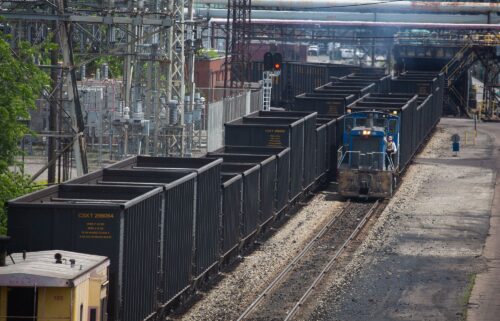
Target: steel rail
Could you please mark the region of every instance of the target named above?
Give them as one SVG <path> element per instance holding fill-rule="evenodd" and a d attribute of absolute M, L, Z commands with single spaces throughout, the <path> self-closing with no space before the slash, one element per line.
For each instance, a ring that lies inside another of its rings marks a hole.
<path fill-rule="evenodd" d="M 309 297 L 316 286 L 323 278 L 333 265 L 338 257 L 342 254 L 347 246 L 357 235 L 364 226 L 375 210 L 379 204 L 379 200 L 377 200 L 369 210 L 351 234 L 337 251 L 330 261 L 327 263 L 323 269 L 315 279 L 303 295 L 290 311 L 284 320 L 285 321 L 291 320 L 292 317 L 297 313 L 299 309 L 308 297 Z"/>
<path fill-rule="evenodd" d="M 275 286 L 278 282 L 282 280 L 287 273 L 292 270 L 295 265 L 309 250 L 318 240 L 321 237 L 325 234 L 329 227 L 331 227 L 338 219 L 352 204 L 350 200 L 347 200 L 346 204 L 339 214 L 334 216 L 316 235 L 302 250 L 285 268 L 259 295 L 247 308 L 239 317 L 236 321 L 240 321 L 247 317 L 260 302 Z"/>

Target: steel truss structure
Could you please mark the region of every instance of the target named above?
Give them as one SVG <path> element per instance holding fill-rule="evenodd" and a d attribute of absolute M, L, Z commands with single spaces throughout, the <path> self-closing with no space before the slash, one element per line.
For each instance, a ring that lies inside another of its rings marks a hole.
<path fill-rule="evenodd" d="M 449 100 L 447 106 L 456 105 L 458 113 L 470 113 L 467 101 L 456 87 L 458 82 L 467 70 L 476 63 L 480 62 L 485 70 L 485 76 L 483 80 L 485 87 L 484 97 L 489 97 L 483 110 L 487 113 L 492 114 L 491 101 L 497 100 L 494 90 L 498 77 L 500 68 L 497 48 L 500 44 L 500 37 L 496 25 L 471 26 L 471 30 L 461 25 L 454 29 L 447 25 L 445 29 L 435 26 L 428 32 L 429 36 L 419 37 L 412 36 L 406 30 L 412 31 L 411 27 L 375 26 L 359 27 L 347 25 L 343 26 L 325 24 L 301 24 L 294 21 L 268 21 L 253 21 L 250 38 L 254 41 L 259 41 L 263 43 L 276 42 L 301 42 L 318 44 L 336 42 L 359 49 L 365 56 L 369 55 L 373 64 L 375 55 L 386 55 L 386 67 L 390 67 L 392 58 L 392 47 L 401 56 L 410 47 L 416 48 L 408 51 L 415 52 L 422 52 L 425 58 L 445 61 L 442 65 L 447 78 L 447 91 Z M 224 34 L 217 31 L 226 29 L 227 21 L 218 18 L 210 20 L 212 33 L 215 40 L 224 38 Z M 443 52 L 447 53 L 441 57 L 428 55 L 425 52 Z M 353 55 L 361 61 L 366 58 Z M 437 35 L 436 39 L 431 39 L 429 35 Z M 253 60 L 260 60 L 262 57 L 253 57 Z M 401 34 L 409 34 L 409 36 L 401 37 Z M 416 56 L 411 58 L 420 58 Z"/>
<path fill-rule="evenodd" d="M 228 0 L 227 11 L 225 42 L 226 44 L 225 57 L 224 88 L 242 88 L 248 77 L 247 72 L 248 63 L 250 62 L 248 49 L 251 37 L 251 0 Z"/>
<path fill-rule="evenodd" d="M 477 62 L 483 67 L 484 75 L 482 80 L 485 85 L 483 90 L 484 108 L 479 112 L 491 117 L 494 111 L 492 103 L 495 99 L 495 92 L 491 84 L 496 83 L 500 70 L 500 56 L 496 49 L 500 44 L 500 32 L 485 30 L 480 32 L 465 31 L 443 32 L 444 31 L 417 35 L 413 33 L 399 33 L 395 49 L 402 58 L 426 60 L 439 64 L 441 61 L 442 71 L 446 76 L 445 95 L 445 107 L 459 114 L 467 114 L 471 117 L 474 112 L 469 105 L 468 89 L 468 72 Z"/>
<path fill-rule="evenodd" d="M 301 42 L 318 44 L 322 43 L 326 45 L 327 43 L 336 42 L 359 49 L 366 56 L 373 58 L 376 52 L 383 54 L 389 62 L 390 61 L 391 49 L 396 31 L 394 28 L 364 28 L 348 27 L 326 26 L 315 26 L 301 25 L 292 23 L 288 24 L 270 24 L 252 23 L 248 38 L 249 43 L 259 42 L 263 43 L 276 42 L 274 43 Z M 224 40 L 228 32 L 227 22 L 219 20 L 211 20 L 212 39 L 213 41 Z M 257 60 L 262 60 L 262 57 L 253 57 L 251 52 L 247 54 L 250 61 Z M 361 62 L 365 57 L 355 57 Z M 376 59 L 372 59 L 372 64 Z"/>
<path fill-rule="evenodd" d="M 158 155 L 187 155 L 191 146 L 185 131 L 185 122 L 189 125 L 189 117 L 185 120 L 185 111 L 193 110 L 194 92 L 194 51 L 195 23 L 192 13 L 192 0 L 107 0 L 101 1 L 43 0 L 23 1 L 0 1 L 0 15 L 3 19 L 0 26 L 3 32 L 11 34 L 13 47 L 19 41 L 27 41 L 36 44 L 53 41 L 58 45 L 51 55 L 50 63 L 39 61 L 40 67 L 51 71 L 52 89 L 42 94 L 43 98 L 50 107 L 49 131 L 43 133 L 48 139 L 48 163 L 42 170 L 49 169 L 49 183 L 69 179 L 70 158 L 68 154 L 71 150 L 76 164 L 78 175 L 87 172 L 84 114 L 81 107 L 76 78 L 85 79 L 85 66 L 103 57 L 115 57 L 122 63 L 123 85 L 116 95 L 119 102 L 114 110 L 108 111 L 115 116 L 109 118 L 108 130 L 123 137 L 121 158 L 130 153 Z M 56 164 L 64 167 L 63 175 L 55 175 Z M 186 85 L 192 98 L 185 106 Z M 185 21 L 184 8 L 188 8 L 189 21 Z M 190 72 L 185 80 L 185 69 L 186 61 Z M 185 30 L 190 41 L 186 50 Z M 106 75 L 111 72 L 110 66 L 106 66 Z M 174 100 L 178 102 L 174 105 L 170 104 Z M 168 117 L 169 113 L 177 117 Z M 110 146 L 116 142 L 109 142 Z"/>

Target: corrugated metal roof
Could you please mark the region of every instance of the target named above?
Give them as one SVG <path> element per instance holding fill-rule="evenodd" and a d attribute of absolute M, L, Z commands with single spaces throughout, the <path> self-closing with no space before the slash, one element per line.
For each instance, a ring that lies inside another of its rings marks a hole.
<path fill-rule="evenodd" d="M 11 255 L 12 261 L 10 257 L 6 258 L 6 266 L 0 268 L 0 286 L 61 287 L 72 287 L 76 284 L 78 284 L 80 279 L 90 277 L 90 274 L 109 265 L 109 260 L 103 256 L 93 255 L 67 251 L 57 250 L 48 250 L 50 251 L 27 252 L 25 261 L 22 253 L 15 253 Z M 62 254 L 62 263 L 56 263 L 55 256 L 56 252 Z M 71 265 L 70 260 L 75 259 L 75 264 Z"/>

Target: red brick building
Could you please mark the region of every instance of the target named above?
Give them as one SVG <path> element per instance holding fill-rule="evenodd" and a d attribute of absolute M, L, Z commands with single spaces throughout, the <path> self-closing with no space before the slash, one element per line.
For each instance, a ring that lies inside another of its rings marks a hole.
<path fill-rule="evenodd" d="M 204 97 L 210 101 L 220 100 L 223 94 L 224 76 L 225 69 L 224 64 L 225 58 L 223 57 L 213 58 L 197 57 L 195 63 L 195 81 L 197 89 L 202 92 Z"/>

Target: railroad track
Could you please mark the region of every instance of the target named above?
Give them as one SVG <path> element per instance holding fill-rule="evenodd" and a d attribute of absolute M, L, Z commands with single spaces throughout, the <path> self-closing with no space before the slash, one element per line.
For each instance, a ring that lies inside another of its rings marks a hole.
<path fill-rule="evenodd" d="M 368 203 L 356 203 L 347 201 L 345 206 L 339 214 L 332 218 L 268 286 L 258 296 L 236 320 L 291 320 L 327 273 L 347 246 L 355 237 L 378 207 L 379 201 Z"/>

